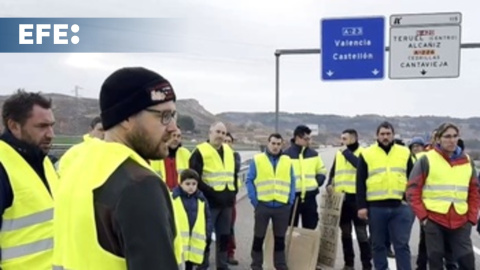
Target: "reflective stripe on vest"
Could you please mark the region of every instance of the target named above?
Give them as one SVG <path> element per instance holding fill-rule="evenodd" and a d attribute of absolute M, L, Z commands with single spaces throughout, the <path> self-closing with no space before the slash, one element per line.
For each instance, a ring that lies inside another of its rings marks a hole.
<path fill-rule="evenodd" d="M 45 157 L 43 163 L 45 174 L 51 193 L 47 189 L 41 179 L 38 175 L 16 150 L 3 141 L 0 141 L 0 162 L 4 167 L 13 192 L 13 200 L 12 205 L 5 210 L 2 217 L 3 221 L 0 231 L 0 243 L 1 255 L 0 268 L 4 270 L 15 269 L 50 269 L 52 262 L 53 232 L 53 208 L 54 204 L 53 200 L 57 187 L 58 181 L 56 172 L 49 158 Z"/>
<path fill-rule="evenodd" d="M 333 181 L 334 190 L 337 192 L 342 192 L 352 194 L 356 194 L 356 169 L 344 156 L 341 151 L 337 151 L 335 158 L 335 169 Z M 355 150 L 353 154 L 358 157 L 363 149 L 360 147 Z"/>
<path fill-rule="evenodd" d="M 89 269 L 118 270 L 127 269 L 127 264 L 125 258 L 116 255 L 107 251 L 99 245 L 97 235 L 94 208 L 94 190 L 102 187 L 115 170 L 128 159 L 132 160 L 140 167 L 153 171 L 147 162 L 131 149 L 122 144 L 97 140 L 91 140 L 77 156 L 77 165 L 69 167 L 62 176 L 60 188 L 56 198 L 54 212 L 54 254 L 53 261 L 54 269 L 63 269 L 76 270 Z M 178 226 L 175 221 L 175 229 L 173 243 L 174 253 L 177 264 L 183 266 L 183 252 L 182 241 Z M 171 217 L 175 220 L 175 216 L 173 212 Z"/>
<path fill-rule="evenodd" d="M 376 143 L 363 151 L 362 155 L 368 167 L 368 177 L 366 182 L 367 190 L 367 201 L 374 201 L 392 199 L 396 199 L 401 200 L 405 192 L 407 185 L 407 179 L 406 170 L 407 164 L 410 158 L 410 150 L 402 145 L 393 144 L 388 154 Z"/>
<path fill-rule="evenodd" d="M 293 159 L 292 157 L 292 162 L 295 174 L 296 180 L 296 192 L 300 194 L 302 201 L 305 197 L 306 192 L 311 191 L 318 190 L 318 184 L 316 180 L 317 168 L 319 160 L 319 156 L 315 156 L 306 158 L 303 157 L 303 154 L 306 148 L 302 148 L 298 159 Z"/>
<path fill-rule="evenodd" d="M 178 181 L 180 184 L 180 175 L 182 171 L 188 168 L 189 168 L 189 161 L 191 153 L 190 152 L 187 148 L 183 147 L 179 147 L 176 152 L 175 157 L 175 163 L 178 177 Z M 163 160 L 152 160 L 151 162 L 150 160 L 150 165 L 161 177 L 164 182 L 166 181 L 165 161 Z"/>
<path fill-rule="evenodd" d="M 223 162 L 217 150 L 208 142 L 204 142 L 196 147 L 202 156 L 203 161 L 203 165 L 202 180 L 209 186 L 213 188 L 217 192 L 225 190 L 226 188 L 231 191 L 235 191 L 234 180 L 234 176 L 235 164 L 233 150 L 226 144 L 222 144 L 223 150 Z"/>
<path fill-rule="evenodd" d="M 446 214 L 449 210 L 452 204 L 456 212 L 461 215 L 467 214 L 468 208 L 468 195 L 470 182 L 472 175 L 472 167 L 470 161 L 460 165 L 452 165 L 440 154 L 436 150 L 428 151 L 427 157 L 429 164 L 429 172 L 424 184 L 422 192 L 422 198 L 426 209 L 430 211 L 442 214 Z"/>
<path fill-rule="evenodd" d="M 291 188 L 291 173 L 292 165 L 291 160 L 287 155 L 282 155 L 279 157 L 275 170 L 266 153 L 262 153 L 254 156 L 254 160 L 256 168 L 256 177 L 253 182 L 256 188 L 257 197 L 258 201 L 268 202 L 275 201 L 286 204 L 289 199 Z"/>
<path fill-rule="evenodd" d="M 204 253 L 206 246 L 206 225 L 205 208 L 205 204 L 202 200 L 197 200 L 198 205 L 196 219 L 194 223 L 194 227 L 190 230 L 188 217 L 182 201 L 180 197 L 178 197 L 173 200 L 173 204 L 175 211 L 176 217 L 182 237 L 185 261 L 189 261 L 198 264 L 202 264 L 204 257 Z"/>

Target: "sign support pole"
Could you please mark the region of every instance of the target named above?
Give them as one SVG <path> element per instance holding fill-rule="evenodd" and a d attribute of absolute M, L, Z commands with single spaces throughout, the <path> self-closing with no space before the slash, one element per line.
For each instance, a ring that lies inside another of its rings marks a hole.
<path fill-rule="evenodd" d="M 280 79 L 279 81 L 280 73 L 280 55 L 296 55 L 317 54 L 321 54 L 321 49 L 277 49 L 274 54 L 276 58 L 275 69 L 275 132 L 279 133 L 279 120 L 280 98 Z M 462 49 L 480 49 L 480 42 L 478 43 L 462 43 L 460 47 Z M 390 51 L 388 45 L 385 49 L 386 52 Z"/>

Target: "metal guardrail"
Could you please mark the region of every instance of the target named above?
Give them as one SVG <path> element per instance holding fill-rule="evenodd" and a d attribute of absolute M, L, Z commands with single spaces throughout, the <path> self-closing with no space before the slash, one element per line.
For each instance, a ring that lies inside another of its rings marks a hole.
<path fill-rule="evenodd" d="M 244 184 L 246 180 L 246 176 L 248 171 L 249 165 L 252 159 L 249 159 L 242 162 L 238 175 L 239 179 L 241 179 L 243 184 Z"/>

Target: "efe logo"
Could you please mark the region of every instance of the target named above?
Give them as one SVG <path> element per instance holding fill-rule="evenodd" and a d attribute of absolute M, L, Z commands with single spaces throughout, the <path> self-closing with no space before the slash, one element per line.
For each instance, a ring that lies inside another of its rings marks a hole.
<path fill-rule="evenodd" d="M 51 24 L 19 24 L 19 44 L 43 44 L 42 42 L 44 37 L 50 37 L 52 30 Z M 53 44 L 69 44 L 68 33 L 69 28 L 68 24 L 53 24 Z M 70 38 L 71 44 L 79 44 L 80 39 L 76 34 Z M 72 24 L 70 28 L 71 32 L 75 33 L 79 32 L 80 28 L 78 24 Z M 34 40 L 33 36 L 34 31 L 36 35 Z"/>

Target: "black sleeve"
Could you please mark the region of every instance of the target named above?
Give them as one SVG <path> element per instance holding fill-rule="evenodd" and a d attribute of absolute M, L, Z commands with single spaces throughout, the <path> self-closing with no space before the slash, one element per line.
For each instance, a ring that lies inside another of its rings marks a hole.
<path fill-rule="evenodd" d="M 1 163 L 0 164 L 0 228 L 2 228 L 3 219 L 3 215 L 4 211 L 12 205 L 13 201 L 13 192 L 6 171 Z M 0 251 L 0 261 L 1 259 L 1 249 Z M 1 266 L 0 269 L 1 270 Z"/>
<path fill-rule="evenodd" d="M 343 151 L 342 154 L 351 165 L 355 168 L 357 168 L 358 161 L 359 159 L 349 150 L 347 149 Z"/>
<path fill-rule="evenodd" d="M 356 195 L 357 205 L 358 209 L 367 208 L 366 191 L 366 181 L 368 177 L 368 166 L 364 159 L 362 155 L 360 155 L 358 164 L 357 168 L 356 181 Z"/>
<path fill-rule="evenodd" d="M 214 190 L 204 182 L 202 178 L 203 166 L 203 158 L 199 151 L 196 148 L 191 155 L 190 159 L 189 160 L 189 168 L 194 170 L 199 174 L 200 178 L 198 185 L 199 190 L 202 191 L 207 198 L 211 198 L 211 195 Z"/>
<path fill-rule="evenodd" d="M 332 185 L 333 179 L 335 175 L 335 163 L 336 161 L 335 158 L 329 173 L 329 177 L 327 186 L 330 185 Z"/>
<path fill-rule="evenodd" d="M 118 235 L 123 243 L 128 270 L 159 269 L 157 268 L 177 270 L 178 266 L 175 255 L 174 248 L 174 240 L 176 232 L 172 203 L 169 197 L 168 190 L 159 180 L 157 176 L 148 176 L 138 181 L 134 181 L 128 187 L 123 190 L 113 213 L 114 219 L 119 226 Z"/>
<path fill-rule="evenodd" d="M 407 179 L 408 179 L 413 169 L 414 164 L 413 164 L 412 160 L 412 156 L 411 155 L 407 162 L 407 168 L 406 175 Z"/>
<path fill-rule="evenodd" d="M 408 180 L 410 175 L 413 169 L 414 163 L 413 165 L 412 159 L 412 155 L 410 155 L 408 160 L 407 163 L 407 167 L 406 172 L 407 182 Z M 402 200 L 407 201 L 406 196 L 406 191 L 403 196 Z"/>
<path fill-rule="evenodd" d="M 241 164 L 241 158 L 239 153 L 238 152 L 234 152 L 235 167 L 234 172 L 234 179 L 235 191 L 238 192 L 238 175 L 240 170 Z"/>

